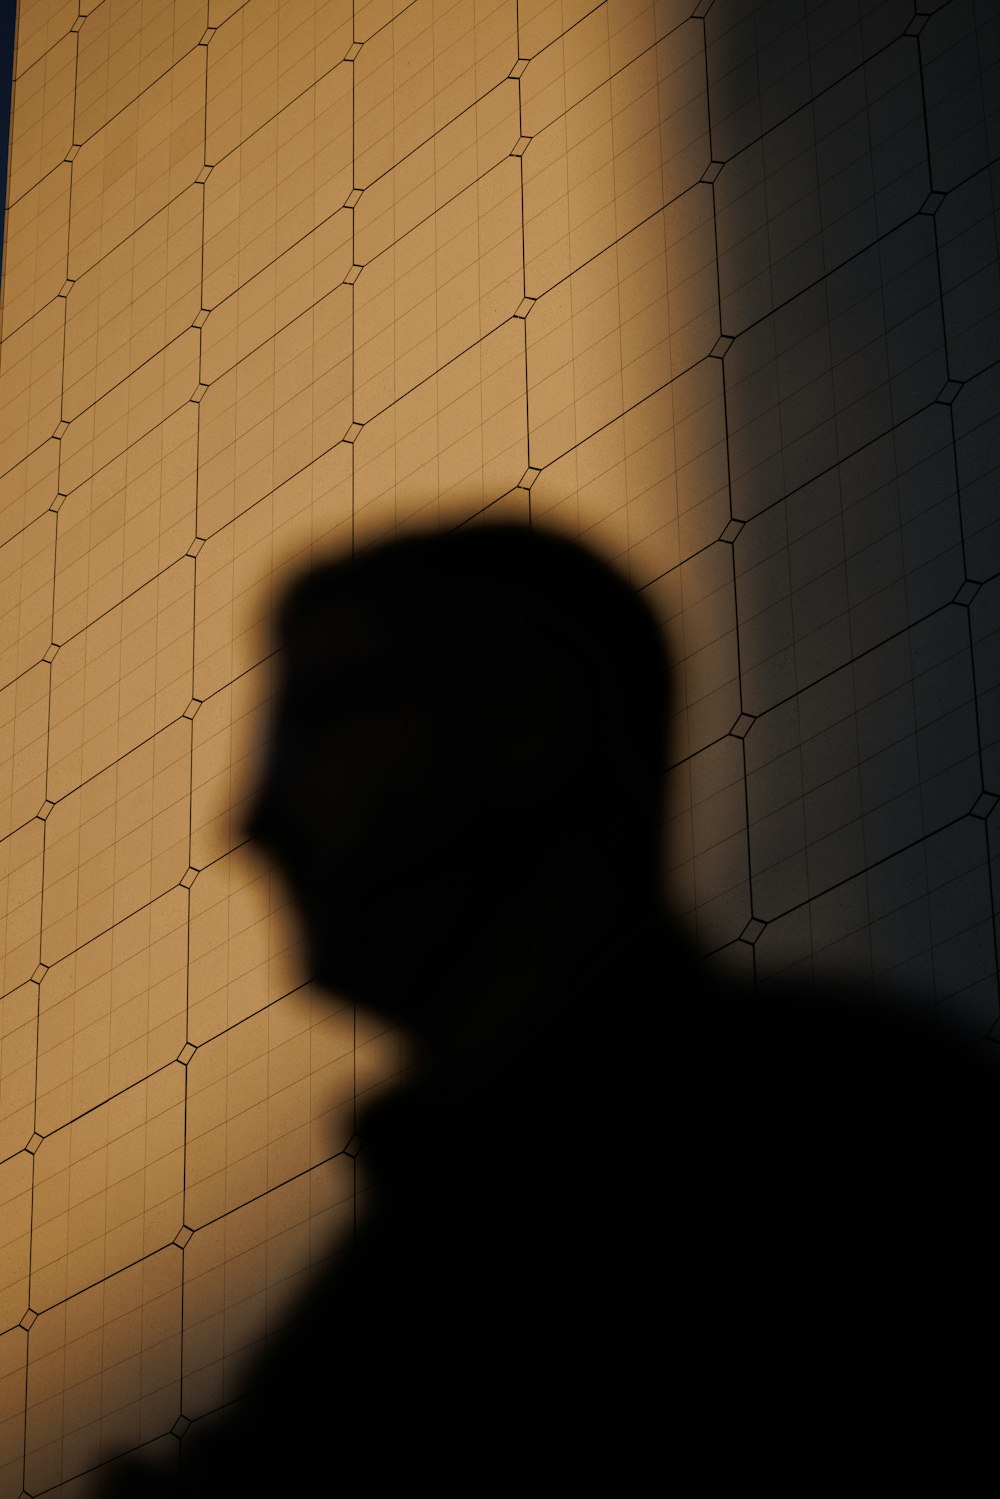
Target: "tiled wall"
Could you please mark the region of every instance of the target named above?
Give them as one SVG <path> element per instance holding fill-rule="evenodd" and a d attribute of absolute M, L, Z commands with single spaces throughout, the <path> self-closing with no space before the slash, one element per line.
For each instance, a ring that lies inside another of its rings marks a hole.
<path fill-rule="evenodd" d="M 356 1106 L 399 1075 L 401 1038 L 308 982 L 283 889 L 240 832 L 272 681 L 270 603 L 303 564 L 406 529 L 512 517 L 577 533 L 628 573 L 663 619 L 675 665 L 664 844 L 671 900 L 716 962 L 748 977 L 816 969 L 899 986 L 907 1004 L 938 1003 L 983 1037 L 997 1018 L 1000 641 L 1000 291 L 994 187 L 1000 130 L 1000 26 L 984 0 L 779 0 L 245 0 L 21 0 L 18 20 L 0 365 L 0 1495 L 85 1492 L 85 1471 L 138 1443 L 174 1453 L 188 1424 L 231 1398 L 247 1354 L 354 1225 Z"/>
<path fill-rule="evenodd" d="M 834 970 L 935 998 L 974 1038 L 997 1021 L 998 817 L 1000 730 L 1000 490 L 997 483 L 1000 400 L 1000 305 L 995 176 L 1000 155 L 1000 12 L 974 0 L 766 5 L 715 3 L 706 21 L 713 155 L 725 163 L 715 183 L 721 323 L 726 336 L 726 413 L 733 515 L 745 522 L 733 547 L 743 712 L 752 720 L 743 745 L 757 977 L 789 968 Z"/>

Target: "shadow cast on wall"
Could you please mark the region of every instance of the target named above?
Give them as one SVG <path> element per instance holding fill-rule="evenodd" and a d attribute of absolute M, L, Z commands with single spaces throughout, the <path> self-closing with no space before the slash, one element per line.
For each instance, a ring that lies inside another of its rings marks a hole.
<path fill-rule="evenodd" d="M 417 1048 L 408 1083 L 358 1121 L 373 1186 L 371 1212 L 355 1243 L 271 1342 L 234 1406 L 188 1431 L 168 1472 L 126 1460 L 104 1487 L 114 1493 L 248 1494 L 366 1487 L 377 1493 L 486 1494 L 648 1484 L 650 1474 L 697 1469 L 706 1488 L 765 1468 L 773 1486 L 849 1480 L 860 1464 L 949 1465 L 968 1424 L 991 1334 L 981 1302 L 992 1272 L 993 1210 L 986 1187 L 994 1151 L 996 1085 L 978 1051 L 878 1000 L 811 986 L 773 986 L 759 993 L 711 976 L 661 909 L 658 856 L 666 670 L 658 628 L 636 594 L 578 545 L 516 527 L 494 527 L 397 542 L 306 575 L 290 590 L 281 619 L 284 671 L 264 775 L 248 829 L 285 871 L 303 919 L 316 978 L 405 1026 Z"/>

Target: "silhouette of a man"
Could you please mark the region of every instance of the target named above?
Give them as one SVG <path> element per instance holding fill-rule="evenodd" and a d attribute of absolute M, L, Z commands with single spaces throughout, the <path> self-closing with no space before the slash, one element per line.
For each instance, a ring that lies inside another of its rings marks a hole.
<path fill-rule="evenodd" d="M 305 920 L 317 979 L 385 1010 L 428 1041 L 439 1064 L 457 1047 L 467 1073 L 467 1047 L 511 1040 L 525 1023 L 537 1027 L 566 984 L 567 969 L 585 965 L 608 944 L 660 920 L 656 876 L 664 705 L 664 662 L 656 626 L 630 590 L 586 553 L 566 543 L 510 528 L 407 541 L 305 579 L 286 602 L 282 631 L 286 664 L 271 764 L 249 831 L 283 866 Z"/>
<path fill-rule="evenodd" d="M 267 766 L 249 831 L 285 871 L 305 925 L 315 978 L 395 1019 L 416 1039 L 418 1063 L 407 1085 L 360 1120 L 375 1205 L 356 1245 L 270 1348 L 229 1420 L 194 1442 L 165 1491 L 189 1494 L 341 1493 L 469 1495 L 644 1490 L 677 1479 L 687 1493 L 758 1480 L 781 1492 L 811 1493 L 851 1481 L 862 1462 L 936 1461 L 927 1412 L 952 1436 L 973 1388 L 954 1366 L 978 1346 L 971 1279 L 988 1274 L 995 1098 L 989 1078 L 927 1026 L 896 1018 L 877 1002 L 803 988 L 757 995 L 711 981 L 662 916 L 659 863 L 666 669 L 657 624 L 622 580 L 570 542 L 511 526 L 410 539 L 313 572 L 292 589 L 280 618 L 284 668 Z"/>

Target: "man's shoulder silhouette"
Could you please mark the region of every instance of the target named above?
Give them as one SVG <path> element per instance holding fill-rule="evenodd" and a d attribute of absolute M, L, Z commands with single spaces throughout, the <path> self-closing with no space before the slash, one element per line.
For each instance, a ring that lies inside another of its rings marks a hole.
<path fill-rule="evenodd" d="M 944 1462 L 979 1388 L 968 1362 L 985 1343 L 991 1319 L 970 1325 L 992 1263 L 990 1170 L 996 1121 L 992 1071 L 880 997 L 796 983 L 760 993 L 716 979 L 674 943 L 648 946 L 639 962 L 594 964 L 591 984 L 575 988 L 577 1026 L 564 1036 L 559 1025 L 460 1083 L 431 1078 L 385 1100 L 364 1124 L 377 1205 L 355 1248 L 323 1280 L 248 1379 L 245 1398 L 224 1427 L 190 1444 L 183 1493 L 268 1493 L 275 1485 L 368 1484 L 378 1493 L 498 1494 L 559 1484 L 639 1485 L 669 1443 L 675 1461 L 702 1463 L 705 1483 L 730 1482 L 749 1464 L 765 1463 L 778 1489 L 846 1480 L 864 1454 L 896 1462 L 899 1476 Z M 942 1360 L 949 1371 L 945 1386 L 927 1389 Z"/>

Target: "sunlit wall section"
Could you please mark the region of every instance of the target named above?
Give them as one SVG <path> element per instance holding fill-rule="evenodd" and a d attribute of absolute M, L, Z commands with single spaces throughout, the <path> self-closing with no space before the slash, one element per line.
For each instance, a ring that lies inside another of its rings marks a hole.
<path fill-rule="evenodd" d="M 358 1197 L 356 1109 L 397 1078 L 405 1057 L 397 1034 L 308 983 L 285 891 L 241 831 L 273 685 L 270 609 L 288 577 L 315 557 L 346 553 L 407 529 L 515 518 L 579 533 L 648 591 L 677 652 L 672 734 L 683 782 L 670 836 L 676 897 L 716 947 L 739 933 L 749 916 L 739 740 L 726 736 L 740 714 L 704 25 L 691 2 L 502 0 L 120 0 L 22 0 L 19 10 L 0 355 L 0 962 L 0 1232 L 5 1246 L 0 1312 L 0 1493 L 88 1493 L 120 1451 L 140 1448 L 175 1463 L 190 1425 L 227 1403 L 268 1329 L 352 1232 Z"/>
<path fill-rule="evenodd" d="M 187 896 L 179 883 L 190 860 L 191 656 L 197 424 L 185 412 L 198 372 L 201 207 L 195 179 L 203 164 L 204 66 L 197 7 L 168 6 L 150 31 L 138 26 L 139 8 L 105 5 L 81 16 L 73 3 L 19 6 L 4 267 L 0 410 L 0 587 L 4 949 L 0 1107 L 4 1239 L 2 1492 L 42 1492 L 85 1470 L 118 1443 L 133 1444 L 170 1428 L 179 1374 L 183 1266 L 172 1243 L 183 1215 L 185 1075 L 176 1060 L 186 1035 Z"/>

